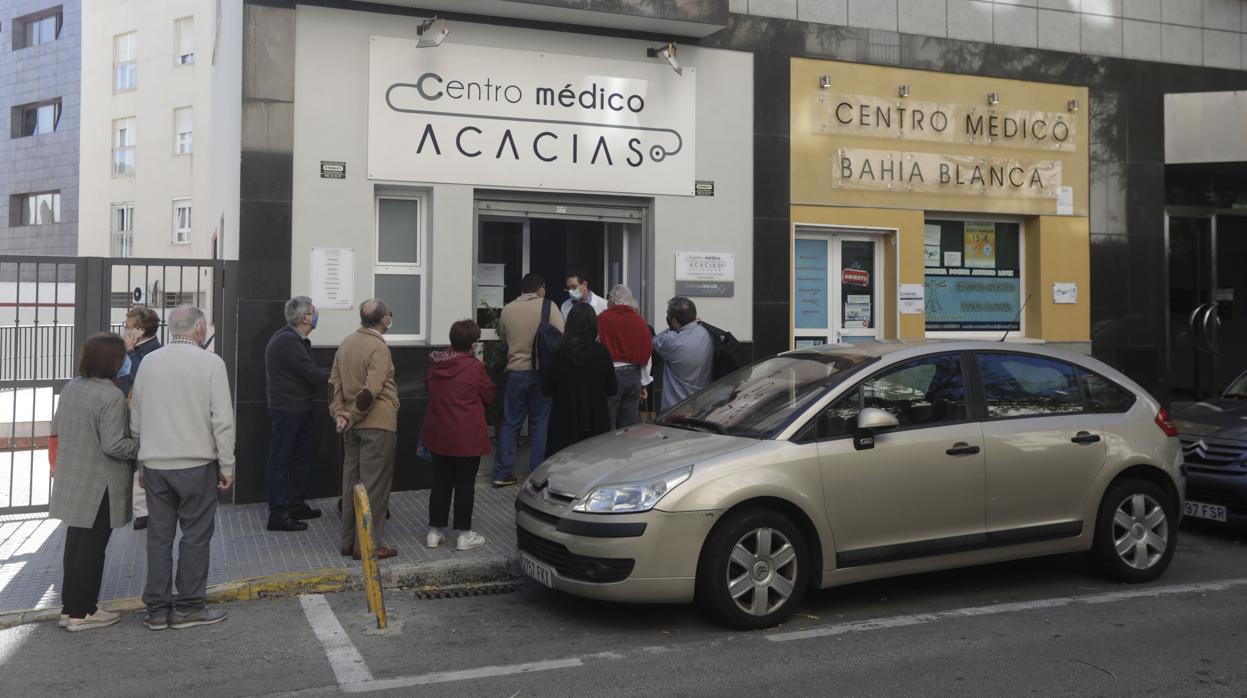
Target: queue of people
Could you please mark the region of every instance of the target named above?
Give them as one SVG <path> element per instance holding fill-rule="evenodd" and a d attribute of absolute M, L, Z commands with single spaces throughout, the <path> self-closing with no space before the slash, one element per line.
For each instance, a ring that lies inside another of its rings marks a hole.
<path fill-rule="evenodd" d="M 156 338 L 162 320 L 151 308 L 134 308 L 127 314 L 125 336 L 100 332 L 82 346 L 78 374 L 62 392 L 51 428 L 59 444 L 49 515 L 67 523 L 61 625 L 72 632 L 111 625 L 121 617 L 97 606 L 110 531 L 134 520 L 134 529 L 146 529 L 147 561 L 143 624 L 153 630 L 196 627 L 225 620 L 224 610 L 204 606 L 218 492 L 232 488 L 235 468 L 233 407 L 223 359 L 207 349 L 207 320 L 201 309 L 183 305 L 168 313 L 169 345 Z M 491 479 L 495 487 L 513 486 L 517 440 L 526 419 L 531 440 L 530 473 L 548 456 L 582 440 L 638 423 L 640 405 L 647 397 L 653 356 L 663 360 L 662 410 L 669 408 L 709 383 L 716 349 L 691 300 L 677 296 L 667 303 L 667 328 L 656 334 L 639 313 L 636 298 L 625 285 L 615 285 L 604 299 L 592 292 L 584 271 L 570 270 L 564 279 L 569 298 L 558 308 L 546 297 L 544 280 L 538 273 L 523 276 L 520 295 L 501 310 L 499 336 L 507 348 L 502 414 Z M 310 297 L 296 296 L 285 303 L 285 324 L 270 337 L 265 354 L 271 438 L 265 473 L 270 532 L 300 532 L 323 513 L 307 504 L 316 394 L 328 387 L 328 415 L 343 442 L 341 555 L 360 558 L 352 494 L 356 483 L 365 485 L 371 506 L 377 558 L 395 557 L 397 550 L 383 542 L 397 449 L 399 399 L 392 354 L 384 337 L 394 319 L 384 299 L 369 299 L 360 305 L 360 326 L 339 344 L 329 371 L 316 364 L 309 338 L 320 318 Z M 453 323 L 447 350 L 432 353 L 425 381 L 429 399 L 420 439 L 434 461 L 426 546 L 438 548 L 454 530 L 453 548 L 464 551 L 486 543 L 473 528 L 474 485 L 482 457 L 492 450 L 484 411 L 495 401 L 496 389 L 476 351 L 482 330 L 473 320 Z M 180 525 L 181 535 L 174 592 L 173 542 Z"/>

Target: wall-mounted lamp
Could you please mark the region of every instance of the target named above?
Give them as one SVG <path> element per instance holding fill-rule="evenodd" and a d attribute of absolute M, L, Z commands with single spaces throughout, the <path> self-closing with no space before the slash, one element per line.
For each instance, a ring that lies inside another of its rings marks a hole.
<path fill-rule="evenodd" d="M 417 27 L 417 48 L 427 48 L 440 46 L 449 33 L 448 23 L 445 19 L 441 20 L 441 27 L 436 31 L 431 31 L 438 18 L 432 17 L 420 23 Z"/>
<path fill-rule="evenodd" d="M 998 93 L 992 92 L 987 95 L 987 102 L 989 106 L 994 106 L 998 104 L 1000 100 Z"/>
<path fill-rule="evenodd" d="M 910 85 L 900 85 L 898 89 L 898 96 L 901 98 L 905 98 L 909 97 L 910 93 Z"/>
<path fill-rule="evenodd" d="M 665 46 L 653 48 L 648 48 L 646 52 L 647 57 L 654 58 L 660 57 L 666 60 L 673 70 L 679 75 L 683 75 L 683 69 L 677 59 L 678 48 L 674 42 L 669 42 Z"/>
<path fill-rule="evenodd" d="M 820 87 L 827 90 L 831 85 L 831 79 L 830 75 L 821 75 L 820 78 Z"/>
<path fill-rule="evenodd" d="M 1077 112 L 1080 107 L 1079 100 L 1075 99 L 1070 99 L 1067 103 L 1067 107 L 1068 111 L 1073 112 Z"/>

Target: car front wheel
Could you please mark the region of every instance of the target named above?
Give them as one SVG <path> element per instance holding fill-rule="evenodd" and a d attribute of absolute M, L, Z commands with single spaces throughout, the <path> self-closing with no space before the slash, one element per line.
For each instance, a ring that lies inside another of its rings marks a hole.
<path fill-rule="evenodd" d="M 788 617 L 800 603 L 811 572 L 805 542 L 796 526 L 786 517 L 774 511 L 756 509 L 732 513 L 712 531 L 706 542 L 697 580 L 697 598 L 702 607 L 722 623 L 738 629 L 755 629 L 773 626 Z"/>
<path fill-rule="evenodd" d="M 1158 577 L 1168 566 L 1177 545 L 1178 525 L 1176 505 L 1162 489 L 1153 483 L 1143 480 L 1129 479 L 1112 486 L 1102 502 L 1097 519 L 1094 545 L 1092 555 L 1104 575 L 1116 580 L 1133 583 L 1150 581 Z"/>

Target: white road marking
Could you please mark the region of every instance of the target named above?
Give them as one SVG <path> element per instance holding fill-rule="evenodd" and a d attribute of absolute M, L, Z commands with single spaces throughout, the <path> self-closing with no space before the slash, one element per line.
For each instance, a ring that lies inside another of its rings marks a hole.
<path fill-rule="evenodd" d="M 373 677 L 362 657 L 352 642 L 323 595 L 302 595 L 299 598 L 312 629 L 325 651 L 338 684 L 344 688 L 373 681 Z"/>
<path fill-rule="evenodd" d="M 1225 591 L 1236 586 L 1247 585 L 1247 577 L 1213 582 L 1139 588 L 1128 591 L 1112 592 L 1079 596 L 1060 597 L 1030 601 L 963 608 L 931 613 L 899 616 L 844 623 L 803 630 L 771 634 L 765 638 L 773 642 L 788 642 L 860 632 L 918 625 L 952 619 L 993 615 L 1081 604 L 1098 604 L 1111 603 L 1135 599 L 1187 594 Z"/>
<path fill-rule="evenodd" d="M 345 684 L 340 687 L 347 693 L 360 693 L 384 690 L 391 690 L 408 687 L 529 673 L 548 670 L 580 667 L 584 664 L 578 656 L 565 659 L 510 665 L 481 667 L 459 671 L 441 672 L 379 680 L 372 680 L 365 683 Z"/>

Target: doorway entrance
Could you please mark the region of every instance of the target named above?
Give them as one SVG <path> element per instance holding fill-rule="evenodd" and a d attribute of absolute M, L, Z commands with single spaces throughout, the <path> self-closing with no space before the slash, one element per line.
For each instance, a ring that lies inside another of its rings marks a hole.
<path fill-rule="evenodd" d="M 559 305 L 566 299 L 565 276 L 569 269 L 580 269 L 586 275 L 593 293 L 605 298 L 611 287 L 620 283 L 626 284 L 644 307 L 649 291 L 644 272 L 645 244 L 642 227 L 643 209 L 482 201 L 478 205 L 477 264 L 475 282 L 477 320 L 486 339 L 496 338 L 496 333 L 487 327 L 502 306 L 519 296 L 522 277 L 529 273 L 540 273 L 546 284 L 546 296 Z"/>
<path fill-rule="evenodd" d="M 799 228 L 794 243 L 794 267 L 793 310 L 794 348 L 830 343 L 856 343 L 882 339 L 883 318 L 882 287 L 883 258 L 881 235 L 858 231 L 829 231 L 817 228 Z"/>
<path fill-rule="evenodd" d="M 1247 367 L 1247 275 L 1243 271 L 1247 266 L 1247 216 L 1240 213 L 1171 211 L 1166 217 L 1168 272 L 1168 368 L 1170 395 L 1173 400 L 1199 400 L 1218 394 Z"/>

